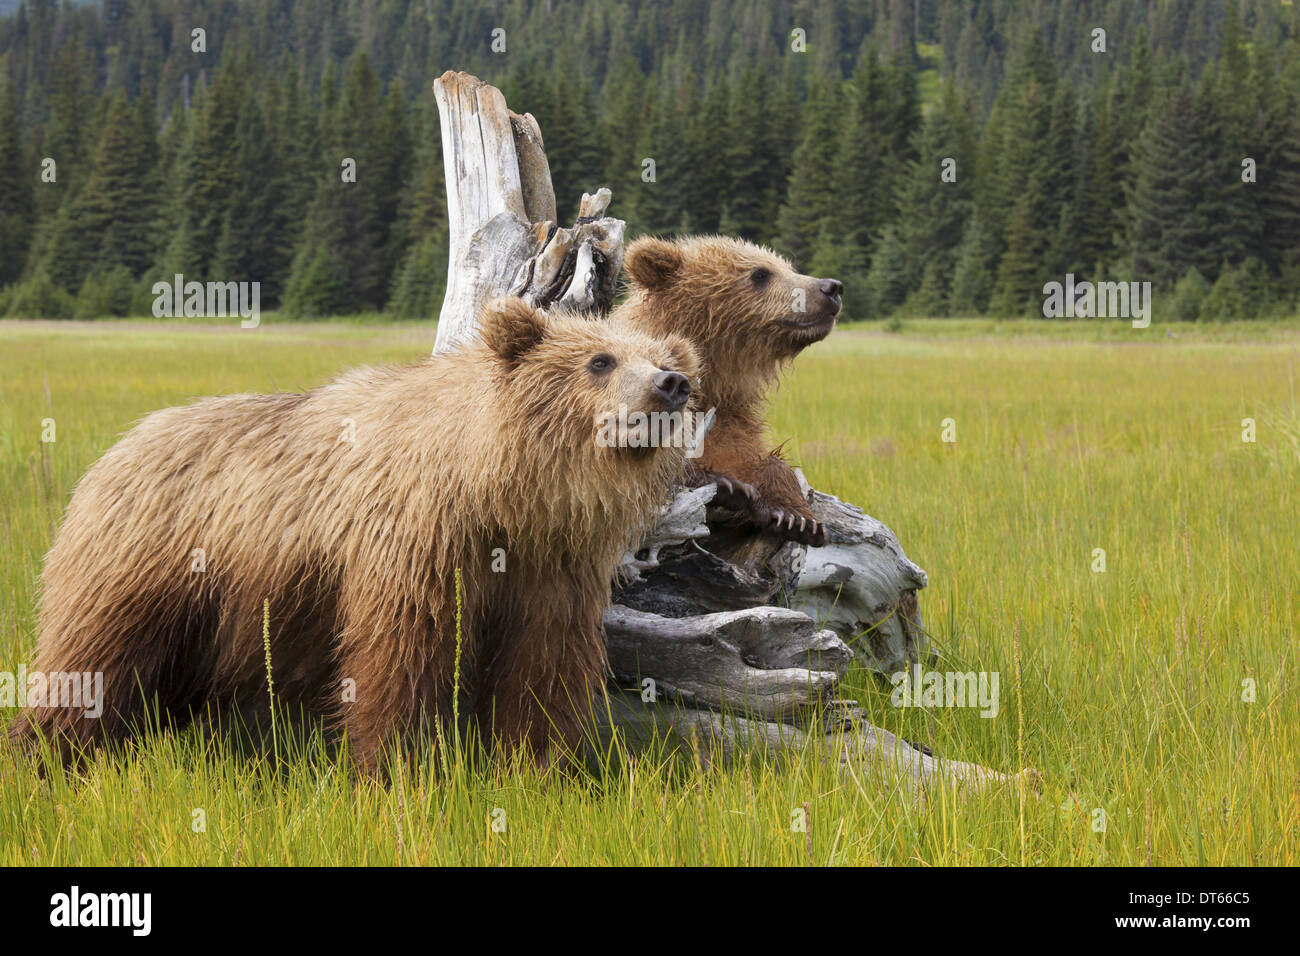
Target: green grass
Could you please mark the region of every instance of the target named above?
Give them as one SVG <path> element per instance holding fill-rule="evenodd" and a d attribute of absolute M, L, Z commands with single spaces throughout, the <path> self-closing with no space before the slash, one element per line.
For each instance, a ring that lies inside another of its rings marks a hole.
<path fill-rule="evenodd" d="M 622 863 L 627 864 L 1300 864 L 1300 698 L 1296 684 L 1300 565 L 1300 330 L 1282 323 L 1131 330 L 1119 323 L 966 322 L 907 322 L 899 335 L 866 326 L 844 328 L 801 358 L 773 406 L 772 427 L 815 485 L 857 503 L 888 524 L 931 579 L 920 606 L 938 646 L 951 666 L 1001 674 L 1001 711 L 993 720 L 969 710 L 893 709 L 888 687 L 855 670 L 846 683 L 878 725 L 928 744 L 938 753 L 1008 771 L 1031 765 L 1044 777 L 1038 797 L 1010 786 L 966 798 L 939 788 L 922 806 L 866 777 L 840 777 L 814 754 L 712 770 L 654 755 L 617 763 L 605 776 L 544 776 L 523 767 L 457 765 L 441 779 L 416 766 L 390 787 L 356 779 L 347 767 L 281 727 L 280 760 L 240 754 L 196 730 L 156 736 L 112 759 L 98 757 L 82 778 L 38 779 L 0 744 L 0 864 Z M 217 392 L 306 388 L 355 363 L 410 359 L 432 345 L 431 324 L 265 323 L 259 330 L 155 322 L 0 324 L 0 669 L 16 669 L 34 641 L 33 599 L 41 560 L 75 480 L 133 421 L 154 408 Z M 807 805 L 812 832 L 792 832 L 791 814 Z M 41 420 L 55 418 L 57 442 L 41 444 Z M 1241 420 L 1256 419 L 1258 442 L 1243 443 Z M 1106 573 L 1092 572 L 1093 548 L 1106 549 Z M 940 441 L 943 419 L 956 421 L 957 442 Z M 1254 703 L 1241 699 L 1246 678 L 1257 686 Z M 1105 833 L 1092 829 L 1097 808 L 1106 813 Z M 1012 642 L 1019 635 L 1020 682 Z"/>

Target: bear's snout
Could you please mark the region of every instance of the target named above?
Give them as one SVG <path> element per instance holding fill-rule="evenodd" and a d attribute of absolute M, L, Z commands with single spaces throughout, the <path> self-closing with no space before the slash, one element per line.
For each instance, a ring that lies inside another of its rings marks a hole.
<path fill-rule="evenodd" d="M 652 380 L 653 390 L 669 410 L 675 411 L 681 408 L 689 399 L 691 388 L 687 377 L 678 372 L 666 371 L 660 371 Z"/>
<path fill-rule="evenodd" d="M 841 305 L 841 298 L 843 290 L 843 283 L 839 280 L 831 278 L 823 278 L 818 280 L 818 288 L 834 305 L 837 313 Z"/>

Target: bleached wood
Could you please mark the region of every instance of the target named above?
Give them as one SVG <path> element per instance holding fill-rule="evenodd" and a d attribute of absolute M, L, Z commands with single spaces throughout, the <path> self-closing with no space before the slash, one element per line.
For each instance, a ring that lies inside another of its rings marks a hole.
<path fill-rule="evenodd" d="M 440 314 L 434 352 L 448 352 L 475 334 L 479 310 L 488 299 L 511 292 L 534 305 L 604 313 L 610 308 L 622 259 L 624 222 L 604 216 L 612 194 L 606 189 L 583 195 L 577 222 L 570 229 L 557 228 L 557 207 L 541 132 L 533 116 L 510 111 L 500 91 L 469 74 L 447 71 L 433 85 L 440 113 L 449 223 L 449 260 L 446 290 Z"/>
<path fill-rule="evenodd" d="M 808 489 L 811 511 L 828 528 L 828 545 L 806 549 L 791 606 L 818 620 L 853 645 L 863 665 L 888 676 L 921 659 L 929 650 L 928 638 L 921 621 L 916 592 L 928 584 L 927 574 L 907 557 L 893 532 L 884 524 L 834 496 Z"/>
<path fill-rule="evenodd" d="M 922 803 L 936 790 L 945 788 L 964 795 L 1004 786 L 1017 786 L 1036 793 L 1041 787 L 1041 777 L 1032 769 L 1009 775 L 977 764 L 939 757 L 888 731 L 870 725 L 856 708 L 830 709 L 811 727 L 662 702 L 647 702 L 639 691 L 613 692 L 590 745 L 589 756 L 594 762 L 619 748 L 631 753 L 658 746 L 684 759 L 698 760 L 703 767 L 726 767 L 757 754 L 771 758 L 806 754 L 834 764 L 847 784 L 860 788 L 864 799 L 881 799 L 900 792 L 914 802 Z"/>
<path fill-rule="evenodd" d="M 650 674 L 653 688 L 681 703 L 714 709 L 728 708 L 738 713 L 791 722 L 831 701 L 854 654 L 832 631 L 818 629 L 810 617 L 785 608 L 767 606 L 673 619 L 614 604 L 604 618 L 611 667 L 618 678 L 637 682 Z"/>
<path fill-rule="evenodd" d="M 434 352 L 448 352 L 475 333 L 478 312 L 486 299 L 507 289 L 520 261 L 534 253 L 537 239 L 527 212 L 520 176 L 519 149 L 516 143 L 516 126 L 499 90 L 468 74 L 448 71 L 433 84 L 439 108 L 449 216 L 449 262 L 446 292 L 439 320 Z M 535 132 L 539 146 L 527 149 L 530 182 L 535 185 L 539 175 L 540 135 L 534 124 L 520 123 L 520 134 L 529 140 Z"/>

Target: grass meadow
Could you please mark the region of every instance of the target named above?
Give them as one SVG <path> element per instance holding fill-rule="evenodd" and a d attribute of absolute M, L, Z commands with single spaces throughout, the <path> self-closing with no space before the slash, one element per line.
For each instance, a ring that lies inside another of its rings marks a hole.
<path fill-rule="evenodd" d="M 389 786 L 359 779 L 311 739 L 279 742 L 280 758 L 241 754 L 195 730 L 156 736 L 111 757 L 100 754 L 81 776 L 39 778 L 0 742 L 0 865 L 585 864 L 1195 865 L 1300 863 L 1300 704 L 1296 677 L 1300 612 L 1300 331 L 1293 324 L 1161 325 L 969 321 L 844 327 L 800 358 L 772 407 L 773 430 L 815 486 L 858 504 L 893 528 L 911 558 L 930 573 L 921 608 L 945 667 L 1001 674 L 1001 711 L 894 709 L 888 685 L 855 668 L 845 683 L 878 725 L 929 745 L 938 754 L 1009 771 L 1032 766 L 1043 776 L 1039 794 L 1008 786 L 972 796 L 937 788 L 924 803 L 864 778 L 841 776 L 813 753 L 713 770 L 659 753 L 613 763 L 606 774 L 543 775 L 521 766 L 459 764 L 442 777 L 416 766 Z M 433 344 L 432 324 L 282 323 L 269 316 L 260 329 L 154 322 L 0 323 L 0 670 L 17 670 L 34 643 L 34 599 L 41 562 L 77 477 L 134 422 L 148 411 L 213 393 L 308 389 L 350 365 L 417 358 Z M 807 808 L 808 832 L 792 830 L 793 813 Z M 56 441 L 42 443 L 43 419 L 54 419 Z M 952 419 L 956 442 L 941 441 L 944 419 Z M 1243 440 L 1243 419 L 1254 420 L 1255 442 Z"/>

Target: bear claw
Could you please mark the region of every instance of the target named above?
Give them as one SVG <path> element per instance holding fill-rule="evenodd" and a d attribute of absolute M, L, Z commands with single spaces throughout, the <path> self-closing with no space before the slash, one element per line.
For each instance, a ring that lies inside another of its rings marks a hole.
<path fill-rule="evenodd" d="M 774 534 L 786 539 L 813 546 L 824 546 L 828 540 L 825 526 L 814 518 L 766 505 L 755 487 L 737 479 L 719 475 L 712 478 L 717 490 L 709 504 L 730 512 L 746 515 L 761 532 Z"/>
<path fill-rule="evenodd" d="M 735 479 L 718 476 L 716 482 L 717 492 L 710 503 L 714 505 L 735 511 L 752 511 L 757 500 L 758 496 L 756 489 L 750 485 Z"/>
<path fill-rule="evenodd" d="M 764 530 L 779 534 L 784 537 L 810 546 L 824 546 L 827 542 L 827 535 L 824 525 L 815 519 L 792 513 L 775 507 L 760 525 Z"/>

